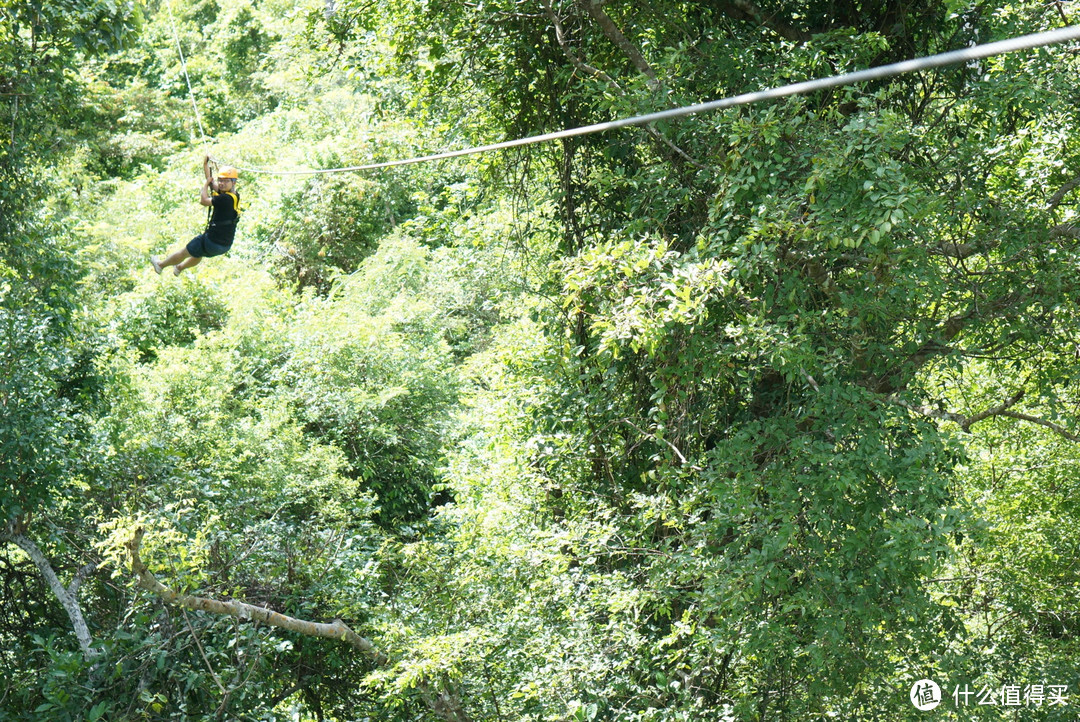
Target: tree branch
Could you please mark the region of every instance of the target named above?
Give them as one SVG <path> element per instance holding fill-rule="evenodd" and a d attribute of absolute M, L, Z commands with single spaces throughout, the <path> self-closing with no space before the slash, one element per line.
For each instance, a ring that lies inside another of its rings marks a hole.
<path fill-rule="evenodd" d="M 1010 408 L 1020 401 L 1025 394 L 1025 390 L 1021 389 L 1003 403 L 985 410 L 967 418 L 961 425 L 964 431 L 969 431 L 971 426 L 987 418 L 998 415 L 1002 415 Z"/>
<path fill-rule="evenodd" d="M 99 654 L 99 650 L 92 646 L 92 639 L 76 595 L 83 578 L 85 567 L 77 574 L 70 587 L 65 588 L 45 555 L 35 543 L 21 532 L 22 524 L 13 523 L 8 525 L 8 531 L 0 536 L 0 541 L 9 541 L 24 551 L 41 573 L 49 587 L 67 612 L 84 658 L 89 661 Z"/>
<path fill-rule="evenodd" d="M 586 63 L 570 46 L 566 39 L 561 22 L 552 7 L 550 0 L 543 0 L 545 13 L 553 25 L 558 43 L 564 54 L 574 67 L 581 72 L 604 81 L 621 97 L 625 97 L 627 93 L 611 76 L 599 69 Z M 696 168 L 703 169 L 703 165 L 649 124 L 643 127 L 649 134 Z M 648 70 L 647 75 L 656 80 L 655 73 L 641 55 L 639 51 L 630 44 L 602 9 L 598 9 L 618 35 L 628 45 L 635 51 Z M 660 87 L 657 80 L 656 88 Z"/>
<path fill-rule="evenodd" d="M 1062 20 L 1064 25 L 1067 26 L 1069 25 L 1069 20 L 1066 14 L 1062 5 L 1061 0 L 1055 0 L 1055 4 Z"/>
<path fill-rule="evenodd" d="M 699 472 L 703 471 L 702 467 L 689 463 L 685 456 L 681 452 L 674 444 L 666 439 L 659 437 L 654 434 L 645 431 L 628 419 L 623 418 L 622 421 L 636 430 L 642 435 L 655 441 L 659 441 L 667 445 L 676 455 L 681 463 L 688 465 L 690 469 Z"/>
<path fill-rule="evenodd" d="M 281 692 L 270 701 L 267 705 L 267 709 L 274 709 L 279 704 L 287 699 L 297 692 L 302 690 L 303 686 L 299 681 L 297 683 Z"/>
<path fill-rule="evenodd" d="M 956 242 L 945 242 L 937 245 L 936 249 L 941 255 L 959 260 L 965 260 L 981 251 L 975 244 Z"/>
<path fill-rule="evenodd" d="M 942 409 L 924 405 L 918 405 L 911 404 L 901 399 L 895 398 L 890 400 L 896 404 L 924 416 L 950 421 L 954 422 L 963 427 L 968 419 L 962 415 L 946 411 Z"/>
<path fill-rule="evenodd" d="M 920 369 L 932 358 L 944 352 L 951 350 L 947 344 L 959 335 L 972 319 L 991 317 L 1009 308 L 1032 295 L 1039 293 L 1038 288 L 1028 289 L 1027 294 L 1020 292 L 1006 293 L 987 303 L 975 304 L 964 313 L 951 316 L 943 321 L 929 334 L 930 338 L 908 356 L 882 373 L 867 380 L 867 386 L 878 393 L 887 394 L 895 393 L 905 387 L 914 373 Z"/>
<path fill-rule="evenodd" d="M 603 8 L 600 0 L 579 0 L 579 3 L 590 16 L 594 19 L 611 42 L 626 54 L 637 69 L 649 79 L 649 86 L 654 90 L 661 90 L 661 84 L 655 71 L 647 61 L 637 46 L 630 42 Z"/>
<path fill-rule="evenodd" d="M 222 684 L 219 677 L 209 661 L 206 655 L 200 640 L 192 625 L 186 613 L 186 608 L 181 610 L 187 628 L 195 642 L 201 657 L 223 697 L 227 696 L 226 690 Z"/>
<path fill-rule="evenodd" d="M 1040 425 L 1052 430 L 1056 433 L 1069 440 L 1075 442 L 1080 442 L 1080 435 L 1075 434 L 1056 423 L 1043 419 L 1019 412 L 1008 410 L 1000 412 L 1000 415 Z"/>
<path fill-rule="evenodd" d="M 575 68 L 588 75 L 598 78 L 613 87 L 620 96 L 626 96 L 625 91 L 606 73 L 584 62 L 570 46 L 566 39 L 561 21 L 553 9 L 550 0 L 541 0 L 548 19 L 552 22 L 555 32 L 557 41 L 563 53 Z"/>
<path fill-rule="evenodd" d="M 242 621 L 257 620 L 268 625 L 278 627 L 304 635 L 344 641 L 378 665 L 386 664 L 387 658 L 370 641 L 356 634 L 339 618 L 329 624 L 305 621 L 275 612 L 271 610 L 234 600 L 226 602 L 208 598 L 182 594 L 170 589 L 157 580 L 142 561 L 139 552 L 144 530 L 139 528 L 128 546 L 132 562 L 132 572 L 136 577 L 140 587 L 157 595 L 165 602 L 194 610 L 232 616 Z"/>
<path fill-rule="evenodd" d="M 83 566 L 77 571 L 67 589 L 67 592 L 74 597 L 85 580 L 91 574 L 98 568 L 98 564 L 94 561 Z"/>
<path fill-rule="evenodd" d="M 772 30 L 782 37 L 793 42 L 803 43 L 810 39 L 810 34 L 787 24 L 776 20 L 775 16 L 765 14 L 759 7 L 749 0 L 731 0 L 720 4 L 721 11 L 739 20 L 751 21 L 768 28 Z"/>
<path fill-rule="evenodd" d="M 870 386 L 879 393 L 892 393 L 897 391 L 907 384 L 899 378 L 907 370 L 912 373 L 922 367 L 932 357 L 940 353 L 944 343 L 949 341 L 956 337 L 971 318 L 971 312 L 952 316 L 939 325 L 931 340 L 927 341 L 901 362 L 882 374 L 871 382 Z"/>
<path fill-rule="evenodd" d="M 182 594 L 170 589 L 157 580 L 142 561 L 139 552 L 144 532 L 144 528 L 138 528 L 128 546 L 133 572 L 140 587 L 155 594 L 167 603 L 175 604 L 188 609 L 232 616 L 242 621 L 257 621 L 304 635 L 344 641 L 377 665 L 385 665 L 390 660 L 373 643 L 352 631 L 342 619 L 336 619 L 330 624 L 305 621 L 275 612 L 268 609 L 233 600 L 227 602 L 208 598 Z M 427 680 L 420 680 L 417 684 L 417 691 L 435 715 L 448 722 L 471 722 L 458 697 L 447 689 L 448 683 L 435 687 Z"/>
<path fill-rule="evenodd" d="M 1019 390 L 1002 403 L 970 416 L 963 415 L 924 405 L 917 406 L 896 398 L 891 399 L 894 403 L 925 416 L 951 421 L 958 424 L 964 432 L 970 432 L 972 426 L 991 417 L 1000 416 L 1022 420 L 1042 426 L 1073 442 L 1080 442 L 1080 435 L 1071 432 L 1061 425 L 1023 412 L 1013 411 L 1011 407 L 1015 406 L 1025 395 L 1025 390 Z"/>
<path fill-rule="evenodd" d="M 1048 211 L 1054 211 L 1061 203 L 1067 194 L 1080 185 L 1080 176 L 1061 186 L 1053 195 L 1048 202 L 1046 209 Z"/>
<path fill-rule="evenodd" d="M 1061 237 L 1066 237 L 1074 239 L 1080 239 L 1080 228 L 1073 224 L 1066 223 L 1054 226 L 1050 230 L 1050 235 L 1052 238 Z"/>

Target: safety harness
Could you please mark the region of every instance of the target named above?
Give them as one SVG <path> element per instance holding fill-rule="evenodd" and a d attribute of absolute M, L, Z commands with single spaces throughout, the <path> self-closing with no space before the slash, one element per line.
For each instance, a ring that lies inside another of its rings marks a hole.
<path fill-rule="evenodd" d="M 207 215 L 207 223 L 206 230 L 208 231 L 212 228 L 224 227 L 236 224 L 239 218 L 241 212 L 238 194 L 226 191 L 224 194 L 232 197 L 235 216 L 231 218 L 213 221 L 213 205 L 208 206 Z M 221 193 L 215 191 L 213 195 L 221 195 Z"/>

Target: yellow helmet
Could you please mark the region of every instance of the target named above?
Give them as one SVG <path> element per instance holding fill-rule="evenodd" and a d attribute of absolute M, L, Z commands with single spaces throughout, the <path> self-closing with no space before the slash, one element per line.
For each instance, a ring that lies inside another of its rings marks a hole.
<path fill-rule="evenodd" d="M 229 166 L 225 166 L 220 169 L 218 173 L 218 178 L 220 179 L 224 178 L 231 179 L 238 179 L 238 172 L 236 168 Z"/>

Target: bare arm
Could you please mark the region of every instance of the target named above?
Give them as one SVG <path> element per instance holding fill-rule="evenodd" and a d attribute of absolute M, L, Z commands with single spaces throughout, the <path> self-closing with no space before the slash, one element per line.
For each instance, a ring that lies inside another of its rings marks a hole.
<path fill-rule="evenodd" d="M 212 206 L 212 201 L 210 192 L 211 188 L 212 180 L 208 179 L 202 187 L 200 197 L 200 204 L 204 206 Z"/>
<path fill-rule="evenodd" d="M 208 206 L 212 205 L 211 196 L 212 185 L 213 181 L 212 174 L 210 167 L 210 155 L 204 155 L 203 169 L 206 181 L 201 189 L 200 198 L 200 204 L 204 206 Z"/>

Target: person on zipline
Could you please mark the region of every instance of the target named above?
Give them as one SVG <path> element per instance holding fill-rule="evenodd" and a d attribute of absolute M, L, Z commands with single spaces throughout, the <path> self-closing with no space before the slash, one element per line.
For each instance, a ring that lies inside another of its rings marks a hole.
<path fill-rule="evenodd" d="M 174 274 L 179 275 L 182 270 L 196 266 L 203 258 L 226 254 L 231 248 L 240 211 L 239 195 L 236 191 L 238 176 L 237 169 L 227 166 L 221 168 L 215 182 L 210 169 L 210 156 L 205 156 L 203 165 L 206 181 L 201 190 L 200 203 L 208 208 L 208 221 L 205 231 L 191 240 L 186 247 L 176 251 L 163 259 L 151 255 L 150 262 L 159 275 L 164 267 L 175 266 Z"/>

